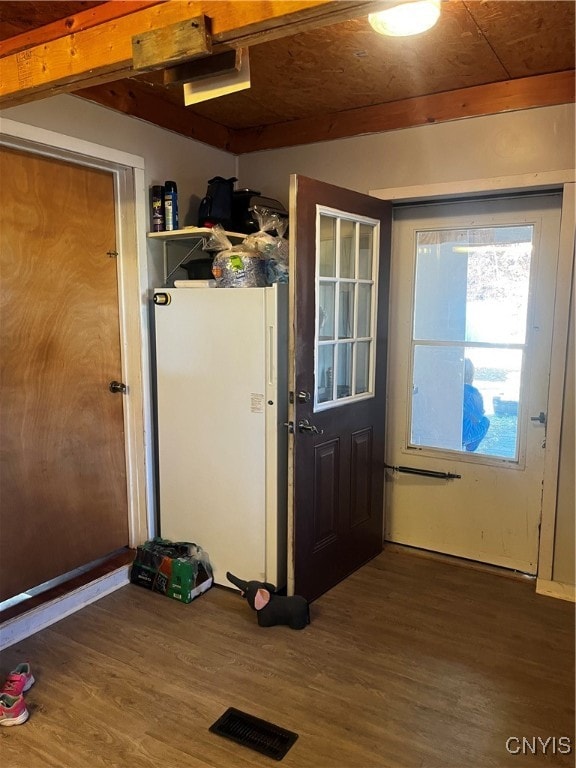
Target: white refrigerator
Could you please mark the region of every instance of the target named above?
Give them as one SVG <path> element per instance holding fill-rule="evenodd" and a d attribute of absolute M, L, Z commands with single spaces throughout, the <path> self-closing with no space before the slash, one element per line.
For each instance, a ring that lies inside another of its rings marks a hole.
<path fill-rule="evenodd" d="M 226 570 L 245 580 L 267 580 L 280 588 L 286 585 L 287 517 L 287 368 L 287 285 L 279 284 L 266 288 L 201 288 L 189 281 L 186 286 L 154 290 L 160 536 L 175 541 L 193 541 L 208 553 L 214 572 L 214 583 L 227 585 Z"/>

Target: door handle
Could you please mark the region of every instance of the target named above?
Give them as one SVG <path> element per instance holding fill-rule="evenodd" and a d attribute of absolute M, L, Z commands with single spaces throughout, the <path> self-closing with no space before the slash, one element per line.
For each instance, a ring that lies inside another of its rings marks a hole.
<path fill-rule="evenodd" d="M 322 429 L 319 430 L 315 425 L 310 424 L 309 419 L 303 419 L 298 422 L 298 431 L 301 433 L 305 433 L 321 435 L 324 433 Z"/>
<path fill-rule="evenodd" d="M 119 393 L 126 394 L 127 388 L 125 384 L 121 382 L 115 381 L 111 381 L 109 384 L 109 391 L 112 393 Z"/>
<path fill-rule="evenodd" d="M 533 416 L 531 417 L 531 421 L 533 421 L 538 422 L 542 424 L 546 424 L 547 420 L 546 414 L 545 413 L 541 411 L 538 416 Z"/>

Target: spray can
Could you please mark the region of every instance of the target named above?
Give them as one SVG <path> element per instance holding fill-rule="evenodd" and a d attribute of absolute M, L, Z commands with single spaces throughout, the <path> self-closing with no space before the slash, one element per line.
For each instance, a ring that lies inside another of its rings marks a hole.
<path fill-rule="evenodd" d="M 165 228 L 167 231 L 176 230 L 179 228 L 178 212 L 178 199 L 177 186 L 174 181 L 166 181 L 164 185 L 165 222 Z"/>
<path fill-rule="evenodd" d="M 164 231 L 164 187 L 160 185 L 154 185 L 151 189 L 151 231 L 156 232 Z"/>

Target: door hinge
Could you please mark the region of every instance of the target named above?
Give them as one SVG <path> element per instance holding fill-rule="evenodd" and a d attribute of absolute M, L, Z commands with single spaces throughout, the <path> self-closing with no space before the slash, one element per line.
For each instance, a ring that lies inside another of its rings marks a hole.
<path fill-rule="evenodd" d="M 118 256 L 118 252 L 114 250 L 111 250 L 106 253 L 110 258 L 115 258 Z"/>

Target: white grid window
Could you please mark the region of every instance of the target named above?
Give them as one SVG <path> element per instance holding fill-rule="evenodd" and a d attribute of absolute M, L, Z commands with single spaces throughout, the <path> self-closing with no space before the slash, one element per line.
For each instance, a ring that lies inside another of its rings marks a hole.
<path fill-rule="evenodd" d="M 321 410 L 373 396 L 374 387 L 376 300 L 378 266 L 379 224 L 377 220 L 352 217 L 339 211 L 317 207 L 316 278 L 315 394 L 315 410 Z"/>

